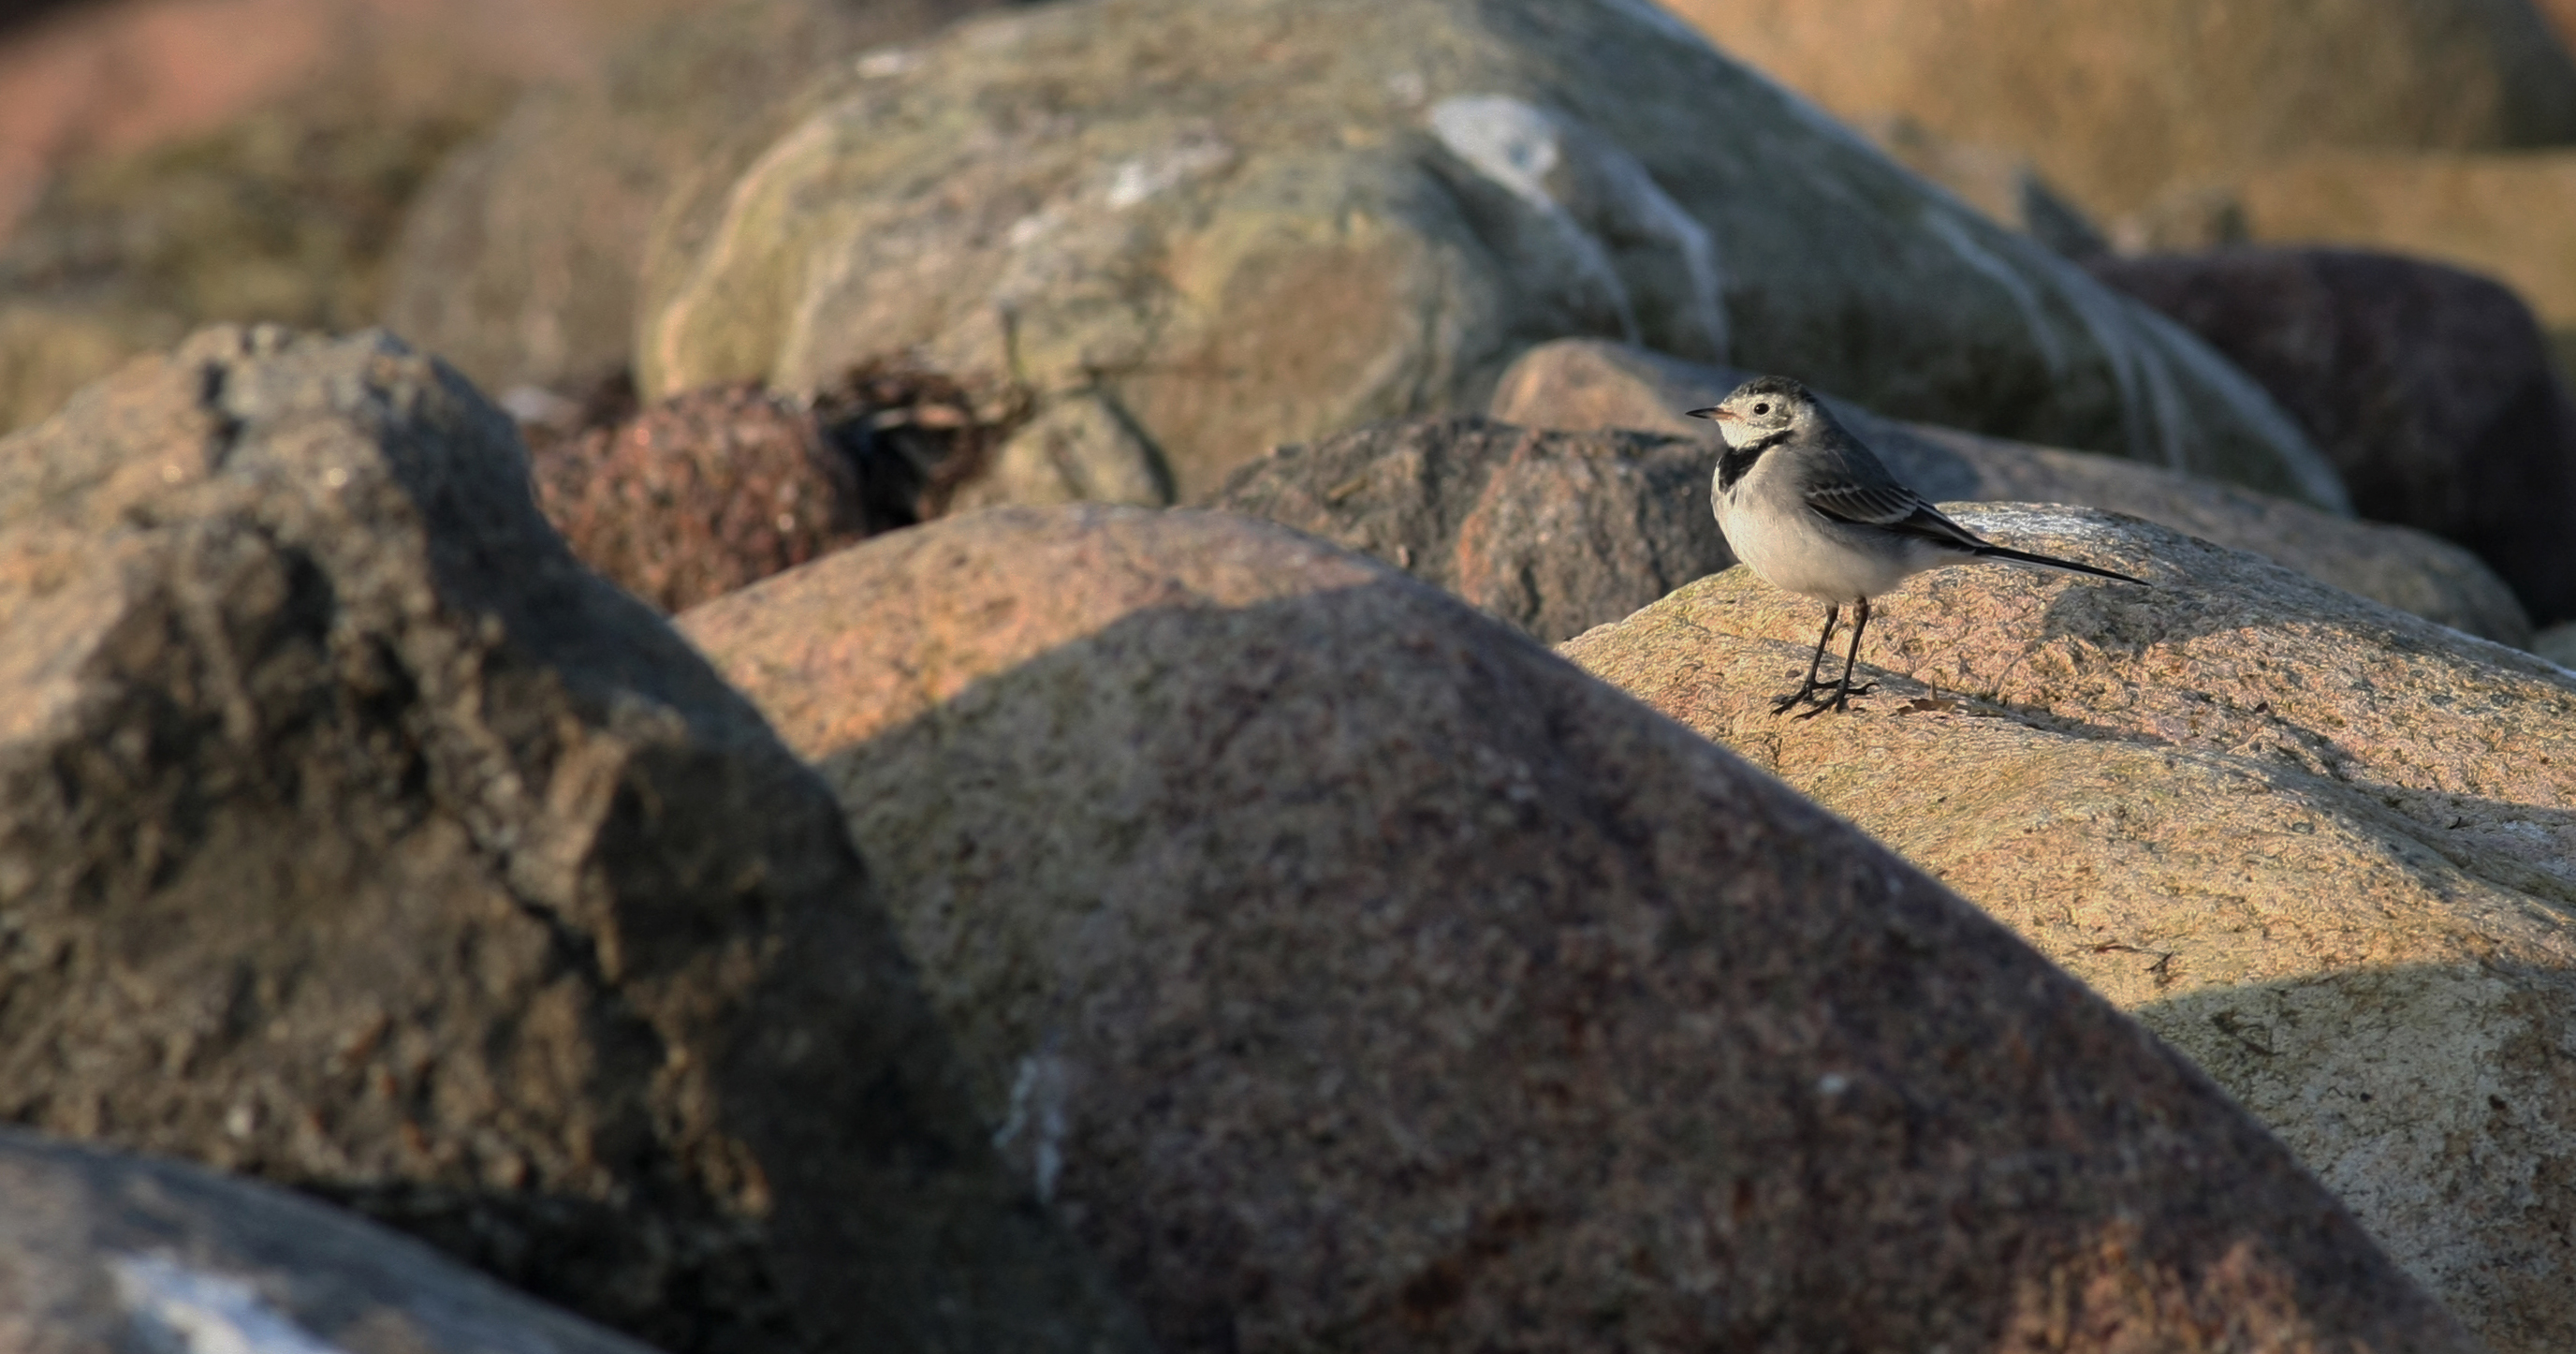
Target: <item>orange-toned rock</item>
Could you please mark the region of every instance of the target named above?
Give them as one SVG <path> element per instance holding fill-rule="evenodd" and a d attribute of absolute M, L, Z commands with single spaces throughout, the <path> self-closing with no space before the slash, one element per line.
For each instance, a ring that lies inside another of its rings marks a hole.
<path fill-rule="evenodd" d="M 1946 138 L 2019 150 L 2096 215 L 2124 214 L 2170 186 L 2221 182 L 2264 162 L 2330 148 L 2457 149 L 2536 145 L 2576 140 L 2576 64 L 2525 0 L 1841 0 L 1669 0 L 1669 7 L 1724 49 L 1804 92 L 1847 121 L 1909 116 Z"/>
<path fill-rule="evenodd" d="M 322 0 L 89 0 L 53 5 L 54 13 L 11 25 L 0 37 L 0 239 L 56 170 L 89 155 L 126 153 L 207 133 L 263 105 L 320 84 L 343 82 L 364 88 L 387 111 L 446 102 L 461 84 L 561 79 L 588 70 L 619 32 L 686 5 L 685 0 Z"/>
<path fill-rule="evenodd" d="M 49 416 L 73 391 L 139 353 L 162 349 L 202 323 L 271 322 L 344 332 L 377 323 L 384 294 L 378 274 L 411 196 L 450 149 L 500 115 L 518 86 L 590 70 L 619 33 L 676 8 L 678 0 L 101 0 L 69 7 L 0 33 L 0 261 L 0 433 Z M 575 279 L 549 278 L 531 284 L 539 292 Z"/>
<path fill-rule="evenodd" d="M 2279 1135 L 2403 1262 L 2496 1350 L 2532 1354 L 2576 1345 L 2576 1262 L 2563 1240 L 2576 1189 L 2576 932 L 2576 674 L 2352 597 L 2260 560 L 2130 519 L 2076 509 L 1950 504 L 1945 509 L 1989 538 L 2144 576 L 2144 588 L 1983 565 L 1934 572 L 1879 600 L 1861 659 L 1880 687 L 1846 716 L 1785 720 L 1768 707 L 1804 670 L 1820 609 L 1734 569 L 1563 646 L 1583 667 L 1765 767 L 1940 877 L 2186 1052 Z"/>
<path fill-rule="evenodd" d="M 2245 238 L 2260 242 L 2371 248 L 2439 261 L 2495 278 L 2512 287 L 2553 331 L 2576 329 L 2576 274 L 2554 223 L 2576 208 L 2576 153 L 2546 149 L 2506 153 L 2396 154 L 2318 156 L 2262 167 L 2214 191 Z M 2194 248 L 2224 241 L 2176 236 L 2169 248 Z"/>
<path fill-rule="evenodd" d="M 1730 755 L 1583 676 L 1509 629 L 1379 564 L 1270 525 L 1215 513 L 1085 507 L 984 512 L 877 539 L 694 610 L 681 625 L 831 779 L 1014 1160 L 1122 1277 L 1167 1350 L 1643 1348 L 2458 1350 L 2472 1347 L 2267 1135 L 2179 1059 L 1956 898 Z"/>

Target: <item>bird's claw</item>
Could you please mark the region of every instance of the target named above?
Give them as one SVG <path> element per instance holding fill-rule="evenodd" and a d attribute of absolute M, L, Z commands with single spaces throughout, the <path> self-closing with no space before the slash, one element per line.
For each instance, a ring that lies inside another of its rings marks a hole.
<path fill-rule="evenodd" d="M 1827 684 L 1808 684 L 1798 690 L 1778 699 L 1772 706 L 1772 712 L 1776 715 L 1785 713 L 1799 704 L 1818 699 L 1817 693 L 1830 689 Z"/>
<path fill-rule="evenodd" d="M 1802 712 L 1794 717 L 1801 720 L 1812 718 L 1827 711 L 1847 711 L 1849 697 L 1869 694 L 1877 689 L 1878 684 L 1874 681 L 1855 686 L 1837 684 L 1830 687 L 1820 685 L 1816 691 L 1832 690 L 1831 698 L 1820 698 L 1815 701 L 1814 708 Z M 1775 706 L 1774 714 L 1784 713 L 1797 701 L 1794 697 Z M 1808 693 L 1801 691 L 1797 696 L 1802 699 Z"/>

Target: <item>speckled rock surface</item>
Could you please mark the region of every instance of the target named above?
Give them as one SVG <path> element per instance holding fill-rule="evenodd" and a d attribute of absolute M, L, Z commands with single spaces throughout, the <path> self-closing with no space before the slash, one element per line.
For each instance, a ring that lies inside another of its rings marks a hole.
<path fill-rule="evenodd" d="M 2479 636 L 2518 646 L 2530 641 L 2531 623 L 2508 585 L 2469 550 L 2415 530 L 2339 517 L 2287 500 L 2115 458 L 2019 443 L 1928 425 L 1897 422 L 1843 401 L 1829 401 L 1901 477 L 1935 500 L 2054 502 L 2111 509 L 2257 554 L 2339 587 Z M 1628 346 L 1594 340 L 1560 340 L 1531 348 L 1504 373 L 1488 410 L 1495 418 L 1540 429 L 1633 428 L 1710 441 L 1708 425 L 1681 412 L 1715 403 L 1751 373 L 1687 362 Z"/>
<path fill-rule="evenodd" d="M 0 1121 L 199 1161 L 334 1198 L 518 1286 L 674 1351 L 1135 1347 L 1091 1268 L 1006 1175 L 825 789 L 658 616 L 578 566 L 538 513 L 510 423 L 452 373 L 379 333 L 334 340 L 217 327 L 89 389 L 61 415 L 0 444 Z"/>
<path fill-rule="evenodd" d="M 2532 656 L 2470 639 L 2321 586 L 2262 561 L 2137 522 L 2072 509 L 1952 505 L 1954 517 L 1997 540 L 2139 574 L 2149 589 L 1983 565 L 1934 572 L 1881 599 L 1862 660 L 1881 687 L 1851 715 L 1796 722 L 1769 714 L 1769 698 L 1796 685 L 1821 611 L 1733 570 L 1563 646 L 1583 666 L 1782 777 L 1956 888 L 2193 1057 L 2298 1152 L 2393 1252 L 2497 1350 L 2535 1353 L 2576 1345 L 2576 1266 L 2565 1227 L 2576 1206 L 2576 828 L 2576 677 Z"/>
<path fill-rule="evenodd" d="M 19 1132 L 0 1134 L 0 1344 L 19 1354 L 127 1354 L 135 1349 L 258 1354 L 651 1354 L 647 1347 L 532 1301 L 412 1240 L 287 1192 L 165 1161 L 114 1153 Z"/>
<path fill-rule="evenodd" d="M 1219 513 L 1000 509 L 878 539 L 693 610 L 680 624 L 832 780 L 1015 1161 L 1118 1273 L 1168 1350 L 1604 1350 L 1644 1348 L 2466 1350 L 2471 1347 L 2278 1146 L 2184 1063 L 1964 903 L 1730 755 L 1575 671 L 1519 634 L 1386 567 L 1273 526 Z"/>
<path fill-rule="evenodd" d="M 1096 387 L 1128 413 L 1191 500 L 1272 444 L 1326 436 L 1375 418 L 1472 410 L 1519 347 L 1566 334 L 1609 336 L 1692 357 L 1793 372 L 1891 413 L 2196 468 L 2324 505 L 2341 492 L 2294 422 L 2198 341 L 1919 179 L 1641 0 L 1081 0 L 968 20 L 932 41 L 866 55 L 809 91 L 780 131 L 713 160 L 658 220 L 639 311 L 635 360 L 647 395 L 742 378 L 801 392 L 831 381 L 859 354 L 914 345 L 940 370 L 1024 375 L 1045 396 Z"/>
<path fill-rule="evenodd" d="M 665 612 L 679 610 L 848 544 L 866 533 L 855 509 L 859 495 L 854 469 L 826 443 L 813 416 L 749 386 L 708 387 L 668 399 L 624 422 L 549 441 L 531 456 L 540 507 L 583 563 Z"/>

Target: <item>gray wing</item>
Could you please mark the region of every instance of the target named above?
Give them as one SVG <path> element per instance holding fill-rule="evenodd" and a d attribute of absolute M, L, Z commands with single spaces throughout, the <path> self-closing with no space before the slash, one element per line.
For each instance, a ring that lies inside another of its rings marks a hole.
<path fill-rule="evenodd" d="M 1835 521 L 1878 528 L 1960 550 L 1986 549 L 1988 543 L 1941 514 L 1929 501 L 1894 477 L 1868 448 L 1837 425 L 1807 464 L 1810 468 L 1799 487 L 1803 501 L 1812 510 Z"/>

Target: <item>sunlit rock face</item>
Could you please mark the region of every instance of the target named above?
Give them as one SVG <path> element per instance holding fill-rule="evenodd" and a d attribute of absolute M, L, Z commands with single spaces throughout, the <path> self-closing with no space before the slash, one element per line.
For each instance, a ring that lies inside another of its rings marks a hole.
<path fill-rule="evenodd" d="M 867 353 L 913 344 L 945 371 L 1006 370 L 1048 391 L 1099 391 L 1163 454 L 1184 500 L 1273 444 L 1330 434 L 1375 417 L 1479 408 L 1503 365 L 1530 343 L 1574 333 L 1615 338 L 1689 358 L 1792 373 L 1892 415 L 2187 467 L 2332 507 L 2343 502 L 2331 472 L 2279 408 L 2202 345 L 1899 167 L 1856 136 L 1645 3 L 1090 0 L 972 21 L 933 41 L 858 57 L 770 137 L 713 166 L 662 218 L 651 254 L 635 353 L 648 395 L 731 378 L 818 389 Z"/>

